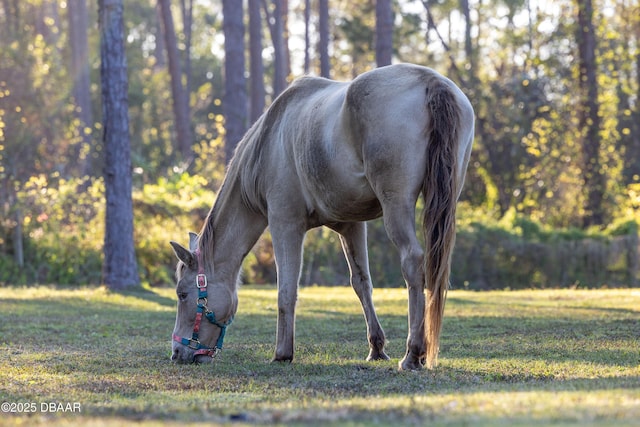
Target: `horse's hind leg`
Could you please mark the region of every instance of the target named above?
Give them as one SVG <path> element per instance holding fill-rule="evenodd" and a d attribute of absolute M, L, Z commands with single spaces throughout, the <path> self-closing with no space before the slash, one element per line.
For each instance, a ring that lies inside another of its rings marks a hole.
<path fill-rule="evenodd" d="M 423 262 L 423 256 L 424 252 L 416 236 L 415 223 L 415 203 L 388 200 L 383 206 L 385 227 L 390 238 L 400 253 L 402 273 L 408 287 L 408 315 L 409 331 L 407 341 L 406 355 L 399 363 L 399 369 L 404 370 L 414 370 L 423 368 L 426 358 L 425 319 L 425 296 L 424 292 L 425 284 Z"/>
<path fill-rule="evenodd" d="M 367 326 L 367 334 L 370 350 L 367 360 L 388 360 L 389 358 L 384 351 L 385 341 L 385 336 L 378 319 L 372 299 L 373 288 L 370 274 L 367 249 L 366 226 L 364 222 L 334 224 L 330 227 L 340 234 L 340 239 L 349 267 L 351 275 L 351 284 L 361 302 Z"/>

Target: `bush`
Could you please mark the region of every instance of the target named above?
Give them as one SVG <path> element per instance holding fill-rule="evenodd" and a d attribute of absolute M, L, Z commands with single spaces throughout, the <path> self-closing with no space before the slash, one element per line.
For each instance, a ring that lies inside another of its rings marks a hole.
<path fill-rule="evenodd" d="M 104 232 L 104 204 L 101 200 L 104 193 L 102 181 L 89 179 L 69 181 L 60 179 L 55 175 L 51 177 L 40 176 L 32 177 L 17 194 L 18 201 L 12 209 L 12 213 L 20 213 L 22 224 L 24 248 L 24 266 L 19 268 L 10 253 L 1 253 L 3 267 L 0 271 L 0 282 L 19 283 L 58 283 L 71 284 L 99 282 L 101 269 L 101 250 Z M 13 238 L 7 238 L 7 229 L 3 228 L 5 240 L 12 242 Z"/>
<path fill-rule="evenodd" d="M 567 287 L 572 286 L 636 286 L 638 278 L 638 222 L 632 219 L 615 223 L 605 230 L 550 229 L 509 211 L 500 221 L 486 220 L 482 223 L 473 221 L 464 223 L 459 229 L 452 269 L 452 282 L 454 286 L 474 289 Z"/>
<path fill-rule="evenodd" d="M 604 230 L 553 229 L 510 211 L 499 220 L 491 213 L 461 203 L 458 210 L 458 234 L 453 260 L 451 281 L 454 288 L 480 289 L 584 286 L 636 286 L 638 279 L 638 222 L 634 219 L 620 220 Z M 104 185 L 101 179 L 65 180 L 54 177 L 35 176 L 16 193 L 18 201 L 0 225 L 0 283 L 22 284 L 31 283 L 56 283 L 74 285 L 100 283 L 104 234 Z M 136 253 L 142 281 L 154 286 L 172 285 L 176 259 L 168 244 L 171 239 L 186 244 L 188 231 L 199 231 L 216 196 L 206 179 L 182 173 L 143 186 L 133 191 Z M 305 284 L 344 285 L 349 284 L 349 273 L 337 234 L 324 227 L 307 233 L 301 282 Z M 404 286 L 397 252 L 387 237 L 382 221 L 376 220 L 368 223 L 368 235 L 371 272 L 375 286 Z M 273 283 L 276 279 L 271 237 L 267 231 L 245 260 L 242 271 L 244 281 L 251 283 Z M 24 248 L 24 267 L 18 267 L 13 255 L 13 237 L 17 222 L 9 221 L 21 212 Z"/>
<path fill-rule="evenodd" d="M 134 238 L 139 269 L 142 280 L 153 286 L 167 285 L 174 283 L 174 270 L 177 260 L 168 243 L 172 240 L 184 245 L 188 244 L 188 231 L 198 232 L 215 198 L 215 193 L 209 189 L 207 179 L 182 173 L 173 175 L 169 178 L 162 178 L 155 184 L 147 184 L 141 189 L 133 191 L 134 211 Z"/>

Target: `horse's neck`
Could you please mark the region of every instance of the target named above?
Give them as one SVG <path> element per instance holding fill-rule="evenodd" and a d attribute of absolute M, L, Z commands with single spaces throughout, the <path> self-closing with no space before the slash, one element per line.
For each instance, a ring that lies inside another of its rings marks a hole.
<path fill-rule="evenodd" d="M 226 282 L 235 284 L 244 258 L 256 242 L 268 224 L 263 216 L 254 212 L 245 206 L 237 182 L 226 182 L 219 195 L 207 219 L 211 224 L 208 230 L 213 232 L 213 255 L 212 260 L 215 277 Z M 204 232 L 208 232 L 206 227 Z"/>

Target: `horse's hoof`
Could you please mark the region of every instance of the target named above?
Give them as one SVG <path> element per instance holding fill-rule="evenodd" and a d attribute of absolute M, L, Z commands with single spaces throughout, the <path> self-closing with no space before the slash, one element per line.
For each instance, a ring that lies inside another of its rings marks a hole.
<path fill-rule="evenodd" d="M 383 351 L 374 351 L 372 349 L 366 359 L 366 361 L 390 360 L 390 357 Z"/>
<path fill-rule="evenodd" d="M 293 359 L 293 356 L 282 357 L 276 356 L 270 361 L 273 363 L 292 363 Z"/>
<path fill-rule="evenodd" d="M 398 366 L 399 371 L 406 371 L 408 370 L 413 371 L 422 370 L 424 367 L 423 363 L 421 363 L 421 359 L 411 360 L 414 359 L 406 356 L 399 363 L 399 368 Z"/>

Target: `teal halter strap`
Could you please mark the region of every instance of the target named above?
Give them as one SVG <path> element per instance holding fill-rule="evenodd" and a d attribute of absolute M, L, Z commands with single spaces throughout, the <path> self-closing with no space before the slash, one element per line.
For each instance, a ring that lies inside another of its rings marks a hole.
<path fill-rule="evenodd" d="M 191 339 L 177 336 L 173 333 L 173 340 L 195 350 L 194 354 L 194 358 L 199 355 L 205 355 L 214 358 L 223 347 L 223 343 L 226 332 L 226 328 L 232 323 L 234 317 L 233 315 L 225 322 L 218 322 L 213 311 L 209 310 L 207 306 L 207 299 L 208 295 L 207 288 L 207 279 L 205 274 L 200 249 L 195 252 L 197 258 L 198 266 L 198 273 L 196 277 L 196 286 L 198 289 L 197 310 Z M 220 333 L 214 348 L 206 346 L 199 341 L 199 330 L 203 315 L 212 324 L 220 328 Z"/>

